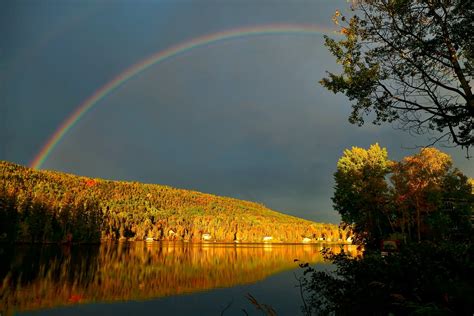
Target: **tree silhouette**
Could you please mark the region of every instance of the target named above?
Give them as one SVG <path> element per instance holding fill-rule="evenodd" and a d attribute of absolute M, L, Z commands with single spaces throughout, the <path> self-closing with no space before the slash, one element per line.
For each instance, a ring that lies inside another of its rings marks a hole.
<path fill-rule="evenodd" d="M 333 19 L 336 24 L 340 26 L 344 39 L 337 41 L 326 36 L 326 45 L 342 68 L 342 72 L 338 74 L 328 72 L 328 76 L 319 82 L 329 90 L 335 93 L 344 93 L 352 102 L 352 113 L 349 119 L 351 123 L 362 125 L 366 116 L 374 112 L 373 123 L 398 122 L 400 128 L 418 134 L 431 134 L 433 143 L 444 141 L 469 149 L 474 143 L 474 97 L 473 93 L 474 61 L 474 2 L 459 0 L 429 0 L 407 1 L 399 0 L 377 1 L 361 0 L 352 2 L 351 8 L 354 14 L 348 19 L 337 10 Z"/>

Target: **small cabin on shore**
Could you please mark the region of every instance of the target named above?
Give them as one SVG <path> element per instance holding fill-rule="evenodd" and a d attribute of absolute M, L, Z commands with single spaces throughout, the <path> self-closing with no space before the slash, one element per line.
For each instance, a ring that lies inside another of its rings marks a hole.
<path fill-rule="evenodd" d="M 202 234 L 202 240 L 207 241 L 211 240 L 212 238 L 212 236 L 208 233 L 204 233 L 206 234 Z"/>
<path fill-rule="evenodd" d="M 264 242 L 269 242 L 274 239 L 273 238 L 272 236 L 264 236 L 263 239 Z"/>
<path fill-rule="evenodd" d="M 311 242 L 311 239 L 307 237 L 303 238 L 302 242 L 304 243 L 308 243 Z"/>

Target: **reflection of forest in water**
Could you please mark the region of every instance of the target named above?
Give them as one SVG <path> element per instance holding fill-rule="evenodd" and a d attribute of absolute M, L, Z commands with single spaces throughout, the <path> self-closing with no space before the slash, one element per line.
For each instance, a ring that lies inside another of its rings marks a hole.
<path fill-rule="evenodd" d="M 148 243 L 131 243 L 105 244 L 94 246 L 74 246 L 70 247 L 53 245 L 1 247 L 0 276 L 2 280 L 0 291 L 0 312 L 8 312 L 39 309 L 72 304 L 99 301 L 138 300 L 238 285 L 255 282 L 278 272 L 298 267 L 293 259 L 313 263 L 322 263 L 321 249 L 323 245 L 259 244 L 238 244 Z M 355 252 L 355 248 L 345 245 L 344 249 Z M 337 251 L 341 246 L 332 246 Z"/>

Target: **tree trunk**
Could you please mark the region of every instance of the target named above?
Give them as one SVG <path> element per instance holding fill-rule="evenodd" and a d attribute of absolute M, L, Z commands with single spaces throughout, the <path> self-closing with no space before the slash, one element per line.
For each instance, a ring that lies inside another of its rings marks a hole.
<path fill-rule="evenodd" d="M 417 232 L 418 242 L 422 241 L 421 240 L 420 223 L 420 211 L 419 206 L 418 199 L 416 199 L 416 204 L 417 220 Z"/>

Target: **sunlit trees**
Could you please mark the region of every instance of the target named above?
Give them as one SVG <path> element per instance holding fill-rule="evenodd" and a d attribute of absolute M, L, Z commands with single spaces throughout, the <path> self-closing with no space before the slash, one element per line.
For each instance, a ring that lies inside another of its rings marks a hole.
<path fill-rule="evenodd" d="M 457 233 L 452 230 L 457 230 L 459 235 L 466 231 L 470 225 L 469 216 L 472 205 L 472 198 L 470 186 L 467 178 L 458 169 L 453 168 L 450 156 L 434 148 L 426 148 L 421 150 L 419 154 L 407 157 L 395 165 L 391 179 L 393 185 L 394 203 L 397 221 L 397 228 L 405 238 L 419 240 L 436 237 L 445 238 L 452 238 Z"/>
<path fill-rule="evenodd" d="M 328 73 L 327 77 L 321 80 L 322 85 L 335 93 L 344 93 L 352 102 L 352 112 L 349 121 L 362 126 L 365 116 L 371 112 L 375 114 L 373 122 L 377 124 L 396 121 L 400 123 L 400 127 L 413 133 L 424 134 L 433 131 L 440 132 L 439 136 L 434 137 L 434 142 L 444 139 L 458 145 L 468 147 L 474 145 L 474 99 L 472 82 L 474 78 L 474 2 L 462 0 L 420 0 L 414 1 L 392 0 L 384 1 L 359 0 L 351 2 L 353 11 L 350 18 L 342 15 L 338 10 L 333 19 L 340 27 L 344 38 L 339 41 L 326 37 L 326 45 L 343 69 L 340 73 Z"/>
<path fill-rule="evenodd" d="M 398 123 L 398 127 L 411 133 L 429 135 L 432 142 L 445 141 L 468 148 L 474 144 L 474 40 L 474 2 L 459 0 L 353 0 L 352 11 L 347 18 L 337 11 L 333 21 L 341 27 L 342 41 L 326 37 L 326 45 L 343 69 L 337 73 L 329 73 L 320 83 L 332 92 L 345 94 L 352 103 L 351 123 L 361 125 L 368 117 L 375 125 L 387 122 Z M 386 184 L 389 189 L 387 208 L 380 208 L 379 214 L 386 211 L 392 233 L 386 232 L 382 235 L 405 241 L 397 254 L 382 258 L 379 251 L 367 251 L 362 258 L 354 259 L 343 256 L 328 256 L 336 266 L 335 274 L 313 271 L 306 287 L 310 300 L 309 306 L 315 309 L 317 314 L 438 314 L 472 314 L 474 307 L 472 303 L 473 284 L 473 241 L 470 217 L 473 210 L 473 194 L 466 177 L 458 170 L 454 169 L 448 156 L 434 149 L 428 148 L 393 165 L 392 174 L 377 180 Z M 360 228 L 367 227 L 365 234 L 371 235 L 378 232 L 365 217 L 354 218 L 355 233 L 360 234 Z M 336 186 L 335 196 L 354 191 L 349 177 L 347 187 Z M 364 194 L 356 194 L 351 197 L 360 201 L 366 200 Z"/>
<path fill-rule="evenodd" d="M 311 237 L 315 241 L 314 235 L 317 229 L 326 231 L 327 236 L 337 236 L 338 227 L 334 225 L 326 225 L 314 223 L 272 211 L 260 204 L 191 191 L 177 189 L 159 185 L 110 181 L 75 176 L 58 172 L 38 171 L 0 161 L 0 241 L 17 242 L 96 242 L 103 240 L 143 240 L 149 237 L 158 240 L 181 240 L 201 242 L 203 234 L 210 234 L 210 240 L 223 241 L 262 242 L 263 236 L 271 236 L 274 242 L 301 242 L 304 237 Z"/>
<path fill-rule="evenodd" d="M 473 178 L 469 178 L 468 181 L 469 185 L 470 184 L 472 188 L 472 192 L 474 195 L 474 179 Z"/>
<path fill-rule="evenodd" d="M 379 241 L 384 238 L 400 238 L 404 241 L 418 241 L 435 238 L 447 239 L 466 234 L 470 229 L 470 216 L 474 203 L 471 186 L 468 182 L 468 178 L 452 165 L 452 160 L 450 156 L 434 148 L 424 148 L 418 154 L 406 157 L 400 162 L 388 161 L 387 151 L 376 144 L 371 146 L 368 150 L 356 147 L 345 151 L 337 165 L 337 171 L 334 176 L 336 184 L 333 200 L 335 209 L 341 214 L 343 222 L 351 225 L 356 235 L 356 242 L 364 244 L 369 248 L 378 248 Z"/>
<path fill-rule="evenodd" d="M 474 307 L 472 300 L 474 289 L 473 227 L 471 222 L 474 206 L 474 195 L 471 181 L 454 167 L 450 156 L 434 148 L 425 148 L 415 155 L 406 157 L 399 162 L 384 163 L 388 161 L 387 152 L 374 144 L 368 150 L 357 148 L 346 150 L 338 163 L 338 169 L 335 175 L 336 183 L 334 203 L 343 220 L 353 225 L 358 242 L 365 242 L 365 253 L 357 258 L 349 257 L 346 253 L 336 254 L 329 252 L 322 253 L 337 267 L 333 272 L 326 272 L 308 267 L 305 272 L 308 276 L 303 283 L 305 303 L 304 309 L 307 315 L 347 314 L 400 315 L 421 314 L 425 315 L 472 314 Z M 400 241 L 398 251 L 384 257 L 367 236 L 388 238 Z M 377 227 L 368 214 L 383 214 L 390 225 Z M 378 189 L 380 196 L 378 201 L 375 193 Z"/>
<path fill-rule="evenodd" d="M 452 165 L 452 159 L 447 155 L 434 148 L 425 148 L 417 155 L 406 157 L 400 162 L 395 165 L 393 174 L 391 178 L 394 185 L 395 205 L 397 206 L 393 209 L 400 213 L 398 215 L 400 227 L 403 234 L 407 233 L 411 239 L 411 226 L 415 221 L 417 241 L 421 240 L 422 221 L 421 217 L 433 212 L 438 208 L 440 202 L 435 195 L 441 193 L 443 181 Z"/>
<path fill-rule="evenodd" d="M 372 247 L 376 247 L 390 225 L 390 219 L 387 215 L 388 199 L 389 190 L 385 177 L 390 171 L 391 162 L 388 159 L 388 155 L 386 149 L 374 144 L 367 150 L 358 147 L 354 147 L 350 150 L 345 150 L 343 155 L 339 160 L 337 164 L 337 171 L 334 176 L 336 185 L 333 200 L 335 210 L 339 212 L 344 223 L 353 225 L 353 229 L 356 234 L 356 239 L 359 243 L 363 243 Z"/>

